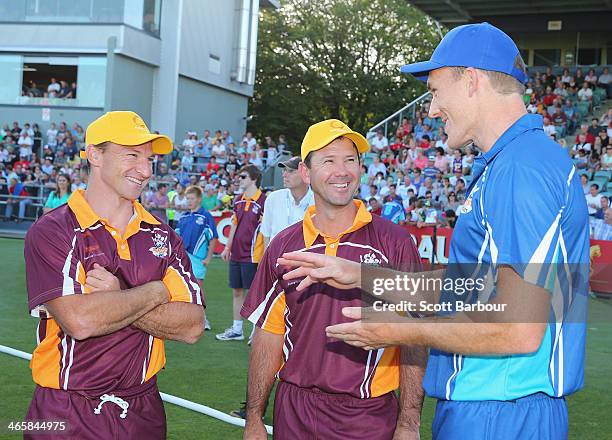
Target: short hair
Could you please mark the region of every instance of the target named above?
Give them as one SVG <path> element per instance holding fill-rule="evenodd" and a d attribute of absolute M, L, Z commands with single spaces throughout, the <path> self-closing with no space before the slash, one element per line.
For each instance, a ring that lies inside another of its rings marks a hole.
<path fill-rule="evenodd" d="M 483 72 L 487 76 L 492 87 L 495 91 L 503 95 L 517 94 L 524 95 L 525 91 L 525 85 L 512 76 L 501 72 L 481 69 L 476 69 Z M 466 67 L 458 67 L 450 67 L 452 73 L 455 80 L 459 80 L 464 73 L 465 73 Z"/>
<path fill-rule="evenodd" d="M 599 190 L 599 185 L 596 183 L 594 183 L 590 186 L 592 187 L 590 188 L 595 187 L 595 189 Z"/>
<path fill-rule="evenodd" d="M 185 195 L 187 195 L 191 194 L 201 199 L 203 196 L 203 192 L 201 187 L 196 185 L 193 185 L 188 187 L 185 191 Z"/>
<path fill-rule="evenodd" d="M 262 173 L 258 167 L 252 164 L 250 164 L 242 167 L 238 172 L 238 174 L 245 172 L 248 174 L 250 179 L 256 182 L 256 186 L 260 187 L 262 177 Z"/>
<path fill-rule="evenodd" d="M 111 142 L 107 141 L 106 141 L 99 144 L 94 144 L 94 147 L 99 149 L 103 154 L 109 146 L 110 146 Z M 91 167 L 88 159 L 85 159 L 85 163 L 82 168 L 89 175 L 91 171 Z M 58 151 L 62 151 L 64 150 L 60 150 Z"/>

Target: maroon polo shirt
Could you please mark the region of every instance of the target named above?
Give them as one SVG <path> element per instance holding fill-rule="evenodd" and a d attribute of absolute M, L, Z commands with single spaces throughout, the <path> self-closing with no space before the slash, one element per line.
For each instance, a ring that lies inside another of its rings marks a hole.
<path fill-rule="evenodd" d="M 39 386 L 68 390 L 107 391 L 127 389 L 151 379 L 165 364 L 164 341 L 132 326 L 128 326 L 108 335 L 79 340 L 65 334 L 44 306 L 46 302 L 59 297 L 78 294 L 89 294 L 85 286 L 86 274 L 97 263 L 118 277 L 122 289 L 132 288 L 150 281 L 161 280 L 166 284 L 173 300 L 203 305 L 203 298 L 197 281 L 191 271 L 191 264 L 180 238 L 173 230 L 146 211 L 138 202 L 134 202 L 134 214 L 123 235 L 104 219 L 99 217 L 88 204 L 81 189 L 73 193 L 66 204 L 41 217 L 27 232 L 24 248 L 29 308 L 32 314 L 40 317 L 37 335 L 37 345 L 30 364 L 34 380 Z"/>
<path fill-rule="evenodd" d="M 363 306 L 361 289 L 341 290 L 319 282 L 300 292 L 296 292 L 297 280 L 284 281 L 281 277 L 291 269 L 277 265 L 276 261 L 283 253 L 294 251 L 322 253 L 364 263 L 413 270 L 420 270 L 420 259 L 415 245 L 407 230 L 387 220 L 370 214 L 361 201 L 355 201 L 358 210 L 352 226 L 337 237 L 326 236 L 315 228 L 312 219 L 316 206 L 309 207 L 303 221 L 289 227 L 277 235 L 265 252 L 241 311 L 241 315 L 264 330 L 284 336 L 283 365 L 278 374 L 279 379 L 303 388 L 318 389 L 328 393 L 348 394 L 361 399 L 380 396 L 399 387 L 399 347 L 391 347 L 367 351 L 327 337 L 324 329 L 329 325 L 353 321 L 342 315 L 342 308 L 350 306 Z"/>
<path fill-rule="evenodd" d="M 263 241 L 263 236 L 260 231 L 264 207 L 266 196 L 258 189 L 253 198 L 248 198 L 244 195 L 238 196 L 234 199 L 234 213 L 232 220 L 236 227 L 231 249 L 231 260 L 238 262 L 258 263 L 261 259 L 264 250 Z"/>

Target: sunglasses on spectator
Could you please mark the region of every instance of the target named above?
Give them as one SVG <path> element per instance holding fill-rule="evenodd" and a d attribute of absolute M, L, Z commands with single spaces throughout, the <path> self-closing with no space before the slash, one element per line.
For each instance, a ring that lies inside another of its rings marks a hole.
<path fill-rule="evenodd" d="M 240 175 L 239 176 L 240 179 L 245 179 L 249 177 L 249 176 L 245 174 L 242 174 Z"/>

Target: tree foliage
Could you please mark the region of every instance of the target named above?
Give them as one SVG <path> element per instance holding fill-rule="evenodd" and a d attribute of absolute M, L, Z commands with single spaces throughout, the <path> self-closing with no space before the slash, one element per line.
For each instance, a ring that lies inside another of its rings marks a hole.
<path fill-rule="evenodd" d="M 370 127 L 425 91 L 424 85 L 399 71 L 400 65 L 429 58 L 440 38 L 437 24 L 403 0 L 283 0 L 281 10 L 262 10 L 259 25 L 256 84 L 249 111 L 254 117 L 248 128 L 258 134 L 286 135 L 290 146 L 297 151 L 308 126 L 325 118 L 337 117 L 364 134 Z"/>

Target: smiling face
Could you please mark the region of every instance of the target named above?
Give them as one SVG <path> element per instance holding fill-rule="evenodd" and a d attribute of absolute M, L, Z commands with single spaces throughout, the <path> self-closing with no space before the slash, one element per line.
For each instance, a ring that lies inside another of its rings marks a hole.
<path fill-rule="evenodd" d="M 440 117 L 445 124 L 444 130 L 448 136 L 448 147 L 453 148 L 458 148 L 472 141 L 472 127 L 477 120 L 476 114 L 477 104 L 468 92 L 467 75 L 463 73 L 459 78 L 449 67 L 434 70 L 429 73 L 428 80 L 428 87 L 432 94 L 432 99 L 429 112 L 429 118 L 435 118 Z"/>
<path fill-rule="evenodd" d="M 134 200 L 138 198 L 143 190 L 147 185 L 152 174 L 152 167 L 151 163 L 153 156 L 152 147 L 150 142 L 134 147 L 127 147 L 110 143 L 103 152 L 98 150 L 93 165 L 95 171 L 99 178 L 110 191 L 114 192 L 118 196 L 130 200 Z"/>
<path fill-rule="evenodd" d="M 324 148 L 311 153 L 310 167 L 300 166 L 301 173 L 305 182 L 310 184 L 317 200 L 317 205 L 325 208 L 344 207 L 351 202 L 359 184 L 360 172 L 360 163 L 357 151 L 352 141 L 344 136 L 333 141 Z"/>

